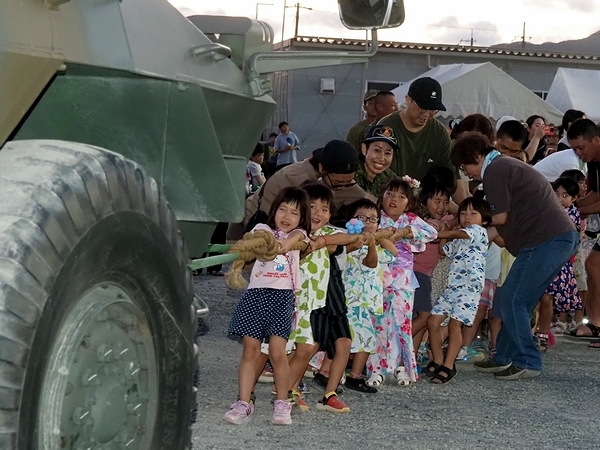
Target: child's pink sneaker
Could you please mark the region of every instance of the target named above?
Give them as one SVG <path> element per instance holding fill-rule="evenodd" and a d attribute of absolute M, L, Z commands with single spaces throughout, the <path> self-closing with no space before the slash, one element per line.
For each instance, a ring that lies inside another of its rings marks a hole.
<path fill-rule="evenodd" d="M 292 405 L 288 401 L 284 400 L 275 400 L 272 419 L 272 423 L 278 425 L 289 425 L 292 423 L 291 414 Z"/>
<path fill-rule="evenodd" d="M 243 401 L 239 400 L 233 404 L 228 412 L 226 412 L 223 418 L 226 421 L 233 424 L 243 424 L 248 423 L 250 419 L 254 409 L 253 405 Z"/>

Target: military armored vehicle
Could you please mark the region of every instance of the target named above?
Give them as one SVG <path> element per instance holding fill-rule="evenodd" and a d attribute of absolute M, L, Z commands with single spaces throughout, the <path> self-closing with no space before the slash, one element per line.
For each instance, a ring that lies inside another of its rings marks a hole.
<path fill-rule="evenodd" d="M 195 404 L 194 372 L 198 361 L 194 335 L 197 319 L 187 248 L 199 256 L 206 248 L 217 221 L 240 221 L 243 213 L 245 163 L 275 105 L 271 98 L 268 74 L 274 71 L 364 60 L 377 49 L 376 27 L 397 25 L 403 20 L 403 3 L 393 0 L 339 0 L 343 20 L 351 27 L 372 29 L 371 46 L 363 53 L 279 54 L 273 51 L 273 31 L 267 24 L 242 18 L 195 18 L 202 31 L 164 0 L 1 0 L 0 5 L 0 315 L 0 449 L 178 449 L 190 446 L 190 417 Z"/>

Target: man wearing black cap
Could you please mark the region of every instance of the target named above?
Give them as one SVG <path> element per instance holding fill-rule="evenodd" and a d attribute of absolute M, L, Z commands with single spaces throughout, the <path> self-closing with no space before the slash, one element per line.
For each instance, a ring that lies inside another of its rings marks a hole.
<path fill-rule="evenodd" d="M 360 147 L 362 143 L 365 129 L 369 127 L 376 119 L 376 114 L 375 99 L 378 93 L 378 90 L 368 90 L 365 94 L 363 104 L 363 109 L 366 115 L 366 119 L 362 120 L 349 129 L 347 133 L 346 140 L 348 142 L 358 151 L 360 151 Z"/>
<path fill-rule="evenodd" d="M 445 111 L 446 109 L 442 102 L 442 92 L 440 84 L 435 79 L 428 77 L 423 77 L 412 82 L 405 98 L 406 108 L 397 113 L 383 118 L 378 124 L 387 125 L 394 129 L 398 143 L 399 150 L 395 151 L 391 169 L 399 176 L 408 175 L 418 180 L 422 180 L 426 172 L 434 166 L 446 166 L 456 170 L 450 159 L 451 142 L 445 126 L 434 117 L 438 111 Z M 454 196 L 455 200 L 459 202 L 468 194 L 463 182 L 459 186 Z"/>
<path fill-rule="evenodd" d="M 374 200 L 372 196 L 368 194 L 356 183 L 355 174 L 359 164 L 358 153 L 348 142 L 337 140 L 329 141 L 323 148 L 313 150 L 312 157 L 285 167 L 271 176 L 256 193 L 247 198 L 244 223 L 246 223 L 258 209 L 259 197 L 262 190 L 262 198 L 260 198 L 260 209 L 268 213 L 272 203 L 278 193 L 284 188 L 290 186 L 299 186 L 306 181 L 321 181 L 332 189 L 334 193 L 334 207 L 331 222 L 336 224 L 336 219 L 343 221 L 342 227 L 346 220 L 342 216 L 344 206 L 358 199 L 368 197 Z M 231 232 L 228 232 L 228 240 L 236 239 Z"/>

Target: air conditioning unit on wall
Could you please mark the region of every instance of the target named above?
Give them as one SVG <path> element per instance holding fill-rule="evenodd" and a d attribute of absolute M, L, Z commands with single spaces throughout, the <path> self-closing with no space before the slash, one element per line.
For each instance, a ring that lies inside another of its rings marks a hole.
<path fill-rule="evenodd" d="M 335 94 L 335 78 L 321 78 L 320 81 L 320 93 L 323 94 Z"/>

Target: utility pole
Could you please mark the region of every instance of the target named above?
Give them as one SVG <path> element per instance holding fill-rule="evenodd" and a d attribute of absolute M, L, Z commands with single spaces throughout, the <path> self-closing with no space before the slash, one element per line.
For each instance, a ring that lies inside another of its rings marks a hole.
<path fill-rule="evenodd" d="M 281 49 L 283 52 L 284 33 L 285 24 L 286 8 L 287 10 L 286 0 L 284 0 L 283 14 L 282 29 Z"/>
<path fill-rule="evenodd" d="M 521 36 L 517 36 L 521 41 L 521 48 L 524 50 L 527 42 L 527 39 L 531 39 L 533 37 L 529 36 L 526 36 L 526 24 L 524 21 L 523 26 L 523 31 Z"/>
<path fill-rule="evenodd" d="M 470 39 L 460 39 L 459 44 L 459 45 L 463 42 L 470 42 L 470 46 L 473 47 L 475 41 L 477 40 L 474 40 L 474 30 L 475 29 L 471 28 L 471 35 Z"/>
<path fill-rule="evenodd" d="M 308 7 L 301 6 L 300 3 L 296 3 L 295 6 L 296 10 L 295 27 L 294 37 L 296 38 L 298 37 L 299 19 L 299 14 L 300 8 L 302 8 L 308 10 L 312 10 L 312 8 Z"/>

